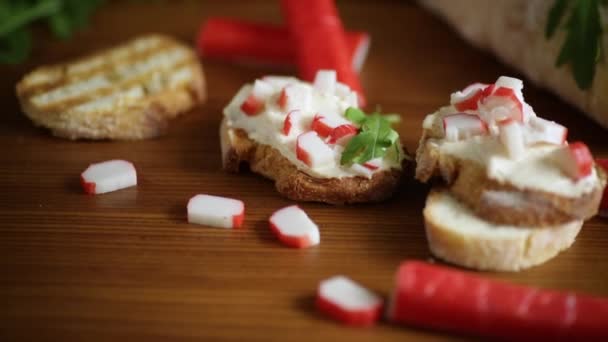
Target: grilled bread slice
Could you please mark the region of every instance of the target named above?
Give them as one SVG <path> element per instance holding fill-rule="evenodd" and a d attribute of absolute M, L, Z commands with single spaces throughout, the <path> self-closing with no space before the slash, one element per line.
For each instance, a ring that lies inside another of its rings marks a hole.
<path fill-rule="evenodd" d="M 442 110 L 434 115 L 427 117 L 424 130 L 416 153 L 416 180 L 427 182 L 440 177 L 448 187 L 453 196 L 465 203 L 479 216 L 486 220 L 497 224 L 522 225 L 542 227 L 562 224 L 575 220 L 586 220 L 597 213 L 606 179 L 605 175 L 601 169 L 596 167 L 594 171 L 600 179 L 581 196 L 569 196 L 557 191 L 543 191 L 530 187 L 526 187 L 504 180 L 496 180 L 488 176 L 488 164 L 477 157 L 465 158 L 459 155 L 446 153 L 442 146 L 447 143 L 443 137 Z M 530 147 L 530 149 L 543 149 L 549 152 L 560 147 L 547 145 Z M 491 143 L 490 139 L 477 138 L 481 141 Z M 548 171 L 561 172 L 556 167 Z"/>
<path fill-rule="evenodd" d="M 447 191 L 439 190 L 433 190 L 429 195 L 423 212 L 428 243 L 432 254 L 439 258 L 455 264 L 481 270 L 506 271 L 517 271 L 540 264 L 552 258 L 572 245 L 583 224 L 583 220 L 574 220 L 561 224 L 541 228 L 528 226 L 496 225 L 481 218 Z"/>
<path fill-rule="evenodd" d="M 157 34 L 148 34 L 87 57 L 63 64 L 41 67 L 26 75 L 17 85 L 16 89 L 23 111 L 36 125 L 48 128 L 57 136 L 72 139 L 107 139 L 130 140 L 150 138 L 163 134 L 169 120 L 205 101 L 205 82 L 202 67 L 193 50 L 169 37 Z"/>
<path fill-rule="evenodd" d="M 260 144 L 249 138 L 247 132 L 241 129 L 228 128 L 226 117 L 224 118 L 220 127 L 220 133 L 223 167 L 228 172 L 239 172 L 241 164 L 248 164 L 251 170 L 275 181 L 275 187 L 279 193 L 292 200 L 322 202 L 333 204 L 376 202 L 387 199 L 393 194 L 399 183 L 403 172 L 407 170 L 394 169 L 377 172 L 370 178 L 360 177 L 361 176 L 338 178 L 315 178 L 301 171 L 277 150 L 269 145 Z M 404 160 L 405 167 L 409 165 L 407 160 Z"/>

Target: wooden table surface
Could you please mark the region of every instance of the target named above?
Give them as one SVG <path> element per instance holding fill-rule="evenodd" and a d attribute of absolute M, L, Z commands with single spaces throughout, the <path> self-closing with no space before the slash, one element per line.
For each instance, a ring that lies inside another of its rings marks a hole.
<path fill-rule="evenodd" d="M 312 300 L 319 280 L 342 273 L 385 295 L 389 293 L 397 266 L 405 259 L 429 259 L 421 213 L 427 189 L 410 182 L 391 200 L 382 204 L 339 207 L 306 203 L 300 204 L 321 227 L 321 245 L 307 250 L 291 250 L 276 242 L 266 223 L 271 212 L 292 202 L 277 195 L 271 182 L 252 174 L 230 175 L 221 171 L 218 132 L 221 111 L 241 84 L 268 73 L 295 73 L 290 69 L 230 65 L 213 61 L 203 61 L 210 92 L 208 103 L 173 122 L 167 135 L 154 140 L 134 142 L 73 142 L 50 136 L 46 130 L 36 128 L 20 112 L 14 93 L 14 84 L 26 72 L 38 64 L 56 62 L 151 31 L 166 32 L 189 42 L 206 16 L 224 15 L 280 23 L 278 4 L 273 1 L 214 1 L 112 2 L 94 17 L 91 26 L 68 41 L 53 40 L 41 29 L 33 55 L 25 65 L 1 67 L 0 178 L 0 340 L 191 340 L 351 340 L 451 339 L 456 337 L 384 323 L 368 329 L 346 328 L 316 313 Z M 346 27 L 370 31 L 373 38 L 372 49 L 361 76 L 371 105 L 380 104 L 384 111 L 403 113 L 399 130 L 409 151 L 415 151 L 423 116 L 446 102 L 451 91 L 478 80 L 490 82 L 500 75 L 515 73 L 489 56 L 470 47 L 440 21 L 408 1 L 343 1 L 339 5 Z M 573 247 L 545 264 L 520 273 L 487 275 L 526 284 L 608 296 L 608 220 L 596 218 L 587 222 Z M 608 157 L 607 132 L 552 95 L 527 83 L 524 95 L 540 114 L 568 125 L 571 139 L 585 140 L 597 156 Z M 248 206 L 244 229 L 222 230 L 187 224 L 185 209 L 187 200 L 198 192 L 241 198 Z M 141 183 L 135 188 L 98 196 L 84 196 L 79 185 L 79 175 L 89 163 L 118 157 L 132 161 L 138 168 Z"/>

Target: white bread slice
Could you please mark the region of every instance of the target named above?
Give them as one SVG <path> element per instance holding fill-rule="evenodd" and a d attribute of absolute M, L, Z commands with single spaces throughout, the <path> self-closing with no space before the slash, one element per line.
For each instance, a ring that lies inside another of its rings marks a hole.
<path fill-rule="evenodd" d="M 150 138 L 162 134 L 168 125 L 169 120 L 203 102 L 205 98 L 205 82 L 201 64 L 192 48 L 169 37 L 156 34 L 150 34 L 136 38 L 118 46 L 101 51 L 96 54 L 63 64 L 40 67 L 26 75 L 17 85 L 17 93 L 24 113 L 37 125 L 49 128 L 54 135 L 71 139 L 113 139 L 128 140 Z"/>
<path fill-rule="evenodd" d="M 536 227 L 501 225 L 492 224 L 476 216 L 467 206 L 460 202 L 447 191 L 433 190 L 429 195 L 423 212 L 425 221 L 427 239 L 432 254 L 441 259 L 459 265 L 480 270 L 505 271 L 519 271 L 545 262 L 572 245 L 582 226 L 583 220 L 575 220 L 564 224 L 540 228 Z"/>

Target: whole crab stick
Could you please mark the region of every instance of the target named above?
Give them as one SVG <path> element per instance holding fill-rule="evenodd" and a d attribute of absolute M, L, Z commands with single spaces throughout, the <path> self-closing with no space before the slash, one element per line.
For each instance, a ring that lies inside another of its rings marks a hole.
<path fill-rule="evenodd" d="M 567 292 L 561 292 L 511 284 L 481 277 L 471 273 L 417 261 L 407 261 L 401 264 L 396 277 L 396 285 L 387 314 L 391 321 L 417 326 L 499 339 L 514 340 L 533 340 L 544 341 L 555 340 L 608 341 L 608 299 Z"/>
<path fill-rule="evenodd" d="M 365 99 L 358 75 L 352 67 L 349 56 L 348 48 L 342 23 L 333 0 L 280 0 L 281 9 L 289 31 L 291 39 L 296 49 L 296 57 L 300 78 L 307 81 L 313 81 L 318 70 L 326 69 L 331 70 L 336 70 L 338 80 L 346 84 L 359 95 L 359 106 L 365 107 Z"/>
<path fill-rule="evenodd" d="M 197 37 L 197 49 L 202 56 L 224 60 L 240 62 L 252 62 L 262 64 L 285 65 L 296 65 L 295 47 L 291 43 L 289 33 L 286 28 L 270 24 L 250 22 L 219 17 L 214 17 L 207 20 L 201 27 Z M 346 38 L 350 63 L 356 72 L 360 71 L 366 58 L 370 43 L 370 36 L 364 32 L 346 32 Z"/>

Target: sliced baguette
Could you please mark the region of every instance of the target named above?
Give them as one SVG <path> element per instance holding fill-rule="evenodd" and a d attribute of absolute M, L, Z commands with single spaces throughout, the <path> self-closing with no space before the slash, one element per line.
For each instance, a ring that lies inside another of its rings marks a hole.
<path fill-rule="evenodd" d="M 456 198 L 446 191 L 434 190 L 429 195 L 423 212 L 428 243 L 432 254 L 439 258 L 452 263 L 480 270 L 505 271 L 518 271 L 545 262 L 572 245 L 581 228 L 583 220 L 576 220 L 558 225 L 543 228 L 522 226 L 496 225 L 478 217 L 465 205 Z"/>
<path fill-rule="evenodd" d="M 582 196 L 574 197 L 567 197 L 551 192 L 542 191 L 535 189 L 522 188 L 506 182 L 499 182 L 487 176 L 486 166 L 468 158 L 464 160 L 440 151 L 441 138 L 436 123 L 423 131 L 416 155 L 416 179 L 422 182 L 428 182 L 435 178 L 441 178 L 447 185 L 451 193 L 461 201 L 465 203 L 478 215 L 488 221 L 498 224 L 537 226 L 541 227 L 557 225 L 574 220 L 585 220 L 597 214 L 598 209 L 606 179 L 606 175 L 600 168 L 596 168 L 600 181 L 594 189 Z"/>
<path fill-rule="evenodd" d="M 220 127 L 220 133 L 223 167 L 228 172 L 239 172 L 242 163 L 248 164 L 250 169 L 255 172 L 275 181 L 275 187 L 279 193 L 292 200 L 322 202 L 333 204 L 376 202 L 384 200 L 392 195 L 400 181 L 403 171 L 395 169 L 377 172 L 370 178 L 359 177 L 331 178 L 315 178 L 299 170 L 277 150 L 270 146 L 258 143 L 248 137 L 244 130 L 228 128 L 225 118 Z"/>
<path fill-rule="evenodd" d="M 50 129 L 54 135 L 71 139 L 114 139 L 129 140 L 156 137 L 164 132 L 169 120 L 203 102 L 205 98 L 205 84 L 202 67 L 194 51 L 187 46 L 163 35 L 151 34 L 136 38 L 123 44 L 84 58 L 63 64 L 41 67 L 26 75 L 16 86 L 17 94 L 24 112 L 35 124 Z"/>

